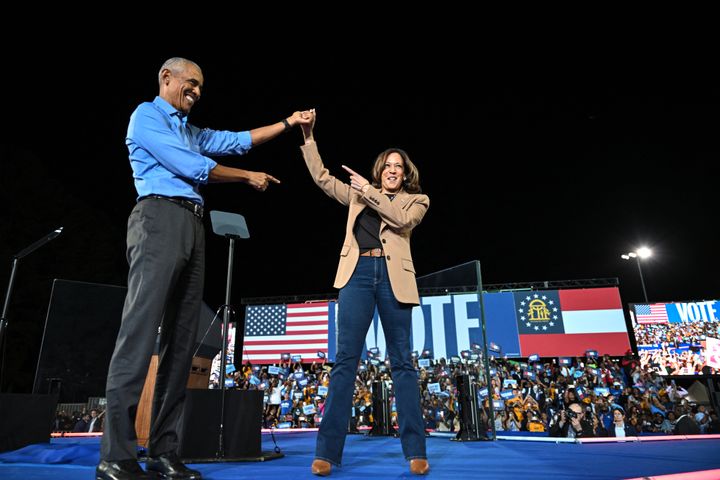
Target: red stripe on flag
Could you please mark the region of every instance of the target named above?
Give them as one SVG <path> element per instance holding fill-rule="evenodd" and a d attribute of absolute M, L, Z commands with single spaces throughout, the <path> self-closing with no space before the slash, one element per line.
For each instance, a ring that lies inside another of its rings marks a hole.
<path fill-rule="evenodd" d="M 316 302 L 314 303 L 306 303 L 286 304 L 287 309 L 311 309 L 320 310 L 328 306 L 328 302 Z"/>
<path fill-rule="evenodd" d="M 326 328 L 322 330 L 294 330 L 291 332 L 286 333 L 286 335 L 312 335 L 316 333 L 323 333 L 327 335 L 327 328 Z"/>
<path fill-rule="evenodd" d="M 244 343 L 245 346 L 260 345 L 275 345 L 298 344 L 313 344 L 325 342 L 328 340 L 325 338 L 308 339 L 302 340 L 294 339 L 294 337 L 291 337 L 286 340 L 245 340 Z M 254 337 L 248 337 L 251 339 Z"/>
<path fill-rule="evenodd" d="M 623 356 L 630 347 L 628 336 L 626 332 L 612 332 L 610 333 L 584 334 L 535 334 L 519 335 L 521 356 L 527 356 L 533 354 L 537 354 L 541 356 L 583 356 L 587 350 L 597 350 L 599 355 L 608 354 L 614 356 Z"/>
<path fill-rule="evenodd" d="M 309 312 L 297 312 L 293 310 L 288 306 L 287 313 L 288 318 L 302 317 L 313 316 L 318 316 L 323 315 L 327 316 L 326 312 L 313 311 Z"/>
<path fill-rule="evenodd" d="M 298 326 L 317 325 L 319 326 L 324 325 L 326 326 L 328 322 L 327 319 L 323 319 L 325 320 L 302 321 L 288 321 L 288 326 Z"/>
<path fill-rule="evenodd" d="M 321 334 L 325 334 L 329 333 L 327 328 L 324 329 L 316 330 L 294 330 L 286 333 L 291 339 L 293 335 L 302 335 Z M 245 337 L 248 338 L 254 338 L 252 337 Z"/>
<path fill-rule="evenodd" d="M 558 290 L 562 311 L 581 310 L 592 310 L 615 309 L 622 308 L 622 305 L 618 288 L 614 287 L 606 288 L 581 289 L 567 290 Z"/>

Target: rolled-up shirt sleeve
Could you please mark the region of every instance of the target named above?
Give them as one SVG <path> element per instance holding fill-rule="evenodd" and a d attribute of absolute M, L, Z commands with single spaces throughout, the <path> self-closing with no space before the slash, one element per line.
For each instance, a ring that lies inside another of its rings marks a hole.
<path fill-rule="evenodd" d="M 245 155 L 252 147 L 252 139 L 249 131 L 236 132 L 226 131 L 217 131 L 206 128 L 202 129 L 193 126 L 189 126 L 203 154 L 208 155 Z"/>

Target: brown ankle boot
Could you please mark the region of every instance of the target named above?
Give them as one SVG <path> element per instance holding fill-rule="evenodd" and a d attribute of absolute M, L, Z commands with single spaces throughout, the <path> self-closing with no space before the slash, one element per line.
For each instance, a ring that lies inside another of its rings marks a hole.
<path fill-rule="evenodd" d="M 326 476 L 330 475 L 331 471 L 331 465 L 329 462 L 319 459 L 315 459 L 312 464 L 311 468 L 312 474 L 320 476 Z"/>
<path fill-rule="evenodd" d="M 411 459 L 410 464 L 410 470 L 412 474 L 419 475 L 424 475 L 428 473 L 429 469 L 429 465 L 427 459 Z"/>

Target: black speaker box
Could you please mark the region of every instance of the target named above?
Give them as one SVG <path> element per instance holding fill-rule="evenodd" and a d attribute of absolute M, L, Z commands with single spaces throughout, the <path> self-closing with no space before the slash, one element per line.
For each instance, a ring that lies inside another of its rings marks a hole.
<path fill-rule="evenodd" d="M 15 450 L 31 444 L 49 442 L 57 403 L 57 395 L 4 394 L 0 394 L 0 415 L 2 419 L 0 423 L 0 452 Z"/>
<path fill-rule="evenodd" d="M 179 454 L 181 458 L 188 460 L 211 460 L 217 458 L 221 403 L 221 390 L 202 390 L 188 389 L 186 397 L 183 416 L 180 428 L 180 443 Z M 261 434 L 263 403 L 263 391 L 225 390 L 225 417 L 223 433 L 224 445 L 224 459 L 238 461 L 255 459 L 261 456 Z"/>

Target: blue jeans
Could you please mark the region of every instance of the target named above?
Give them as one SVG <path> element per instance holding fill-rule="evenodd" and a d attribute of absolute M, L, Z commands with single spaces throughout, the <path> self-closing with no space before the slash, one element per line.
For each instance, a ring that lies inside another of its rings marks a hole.
<path fill-rule="evenodd" d="M 412 314 L 412 305 L 402 304 L 395 299 L 388 276 L 385 257 L 360 257 L 352 278 L 339 292 L 338 333 L 338 345 L 335 363 L 331 372 L 328 397 L 317 440 L 315 457 L 340 466 L 350 415 L 356 375 L 367 331 L 371 324 L 376 306 L 382 323 L 392 370 L 392 376 L 398 414 L 399 430 L 403 453 L 407 459 L 426 458 L 425 433 L 420 404 L 417 375 L 411 360 L 410 337 Z"/>

